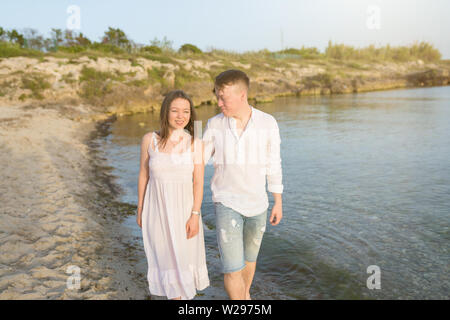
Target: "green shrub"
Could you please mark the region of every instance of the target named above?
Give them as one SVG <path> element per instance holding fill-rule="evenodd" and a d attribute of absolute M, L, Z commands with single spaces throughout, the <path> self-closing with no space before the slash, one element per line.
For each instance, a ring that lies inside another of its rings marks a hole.
<path fill-rule="evenodd" d="M 100 99 L 112 91 L 112 81 L 117 79 L 117 76 L 109 72 L 105 72 L 99 71 L 93 68 L 83 66 L 80 74 L 79 81 L 81 85 L 81 90 L 79 94 L 80 96 L 90 102 L 94 102 L 96 99 Z"/>
<path fill-rule="evenodd" d="M 47 81 L 43 75 L 37 73 L 33 73 L 31 74 L 26 74 L 22 76 L 22 88 L 31 90 L 31 97 L 34 98 L 39 99 L 43 99 L 42 93 L 45 89 L 49 89 L 51 86 L 49 82 Z"/>
<path fill-rule="evenodd" d="M 148 81 L 145 79 L 136 79 L 132 80 L 125 83 L 130 86 L 140 87 L 144 87 L 148 85 Z"/>
<path fill-rule="evenodd" d="M 180 53 L 187 53 L 200 54 L 203 52 L 199 48 L 194 45 L 190 44 L 185 44 L 181 46 L 179 50 Z"/>
<path fill-rule="evenodd" d="M 6 80 L 1 83 L 0 84 L 0 96 L 5 96 L 8 91 L 10 90 L 7 90 L 15 87 L 16 80 Z"/>
<path fill-rule="evenodd" d="M 409 49 L 405 47 L 401 47 L 394 50 L 391 56 L 392 59 L 396 61 L 403 62 L 410 60 L 411 58 Z"/>
<path fill-rule="evenodd" d="M 0 57 L 5 57 L 3 58 L 19 56 L 37 57 L 41 57 L 44 55 L 41 51 L 31 49 L 21 48 L 19 44 L 15 44 L 8 42 L 0 41 Z"/>
<path fill-rule="evenodd" d="M 94 68 L 83 66 L 82 70 L 81 71 L 79 79 L 80 83 L 82 82 L 97 81 L 103 81 L 111 79 L 111 80 L 115 79 L 114 73 L 99 71 Z"/>
<path fill-rule="evenodd" d="M 68 64 L 75 64 L 76 65 L 81 63 L 77 60 L 71 59 L 70 59 L 69 60 L 67 63 Z"/>
<path fill-rule="evenodd" d="M 283 50 L 277 52 L 281 54 L 286 54 L 301 55 L 301 53 L 300 49 L 293 48 L 290 48 Z"/>
<path fill-rule="evenodd" d="M 348 67 L 359 70 L 368 70 L 368 68 L 361 65 L 355 62 L 351 62 L 344 64 Z"/>
<path fill-rule="evenodd" d="M 287 57 L 291 57 L 295 58 L 299 56 L 300 58 L 307 59 L 316 59 L 321 57 L 321 54 L 317 48 L 313 47 L 311 47 L 307 48 L 303 46 L 301 49 L 291 48 L 286 49 L 281 51 L 279 51 L 275 54 L 279 54 L 280 56 L 284 55 Z"/>
<path fill-rule="evenodd" d="M 169 57 L 166 55 L 156 55 L 150 54 L 144 53 L 146 54 L 141 54 L 141 57 L 145 58 L 149 60 L 160 61 L 158 62 L 165 63 L 174 63 L 174 60 L 173 60 Z"/>
<path fill-rule="evenodd" d="M 325 56 L 328 58 L 340 60 L 351 60 L 382 61 L 387 60 L 399 62 L 402 62 L 421 59 L 425 61 L 439 61 L 441 58 L 441 54 L 438 49 L 434 48 L 431 44 L 425 42 L 415 43 L 409 46 L 404 46 L 392 47 L 389 45 L 377 48 L 373 45 L 363 48 L 356 48 L 342 44 L 334 44 L 330 41 L 325 51 Z"/>
<path fill-rule="evenodd" d="M 419 42 L 421 43 L 416 43 L 411 46 L 410 50 L 410 54 L 415 57 L 419 58 L 426 61 L 439 61 L 442 57 L 442 56 L 439 50 L 435 48 L 430 44 L 425 42 Z"/>
<path fill-rule="evenodd" d="M 151 45 L 149 46 L 145 46 L 140 49 L 141 52 L 153 54 L 160 54 L 162 53 L 162 49 L 159 47 L 155 45 Z"/>
<path fill-rule="evenodd" d="M 191 72 L 181 67 L 179 69 L 175 71 L 175 82 L 174 84 L 176 89 L 182 89 L 187 83 L 196 81 L 198 78 L 194 76 Z"/>
<path fill-rule="evenodd" d="M 132 67 L 140 66 L 140 67 L 144 68 L 142 65 L 137 62 L 136 58 L 132 57 L 134 58 L 130 58 L 128 59 L 130 62 Z"/>
<path fill-rule="evenodd" d="M 73 73 L 71 72 L 70 72 L 67 74 L 62 75 L 61 80 L 69 84 L 73 84 L 74 83 L 77 81 L 74 77 Z"/>
<path fill-rule="evenodd" d="M 91 49 L 105 53 L 114 54 L 123 54 L 127 52 L 123 49 L 117 46 L 110 44 L 95 43 L 90 46 Z"/>
<path fill-rule="evenodd" d="M 152 67 L 152 69 L 147 68 L 148 77 L 148 81 L 153 84 L 156 83 L 161 83 L 162 87 L 164 88 L 168 87 L 168 85 L 167 81 L 164 77 L 165 72 L 166 72 L 165 68 L 160 68 Z"/>
<path fill-rule="evenodd" d="M 69 53 L 78 53 L 83 52 L 87 50 L 87 48 L 79 45 L 75 45 L 75 46 L 66 47 L 62 46 L 58 47 L 58 49 L 57 50 L 62 52 Z"/>

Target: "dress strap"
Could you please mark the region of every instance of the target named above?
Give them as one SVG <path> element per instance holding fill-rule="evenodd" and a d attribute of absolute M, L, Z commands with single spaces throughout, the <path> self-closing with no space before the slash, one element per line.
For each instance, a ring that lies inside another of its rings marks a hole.
<path fill-rule="evenodd" d="M 157 142 L 155 134 L 155 132 L 153 132 L 153 138 L 155 151 L 158 152 Z"/>

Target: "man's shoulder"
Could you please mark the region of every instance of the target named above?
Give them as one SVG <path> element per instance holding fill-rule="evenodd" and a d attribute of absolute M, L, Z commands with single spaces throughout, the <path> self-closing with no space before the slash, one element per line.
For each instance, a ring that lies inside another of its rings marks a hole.
<path fill-rule="evenodd" d="M 260 119 L 266 122 L 272 123 L 272 124 L 277 122 L 274 116 L 261 110 L 256 108 L 257 107 L 253 107 L 253 109 L 255 112 L 255 116 L 259 119 Z"/>
<path fill-rule="evenodd" d="M 220 113 L 216 115 L 207 120 L 209 128 L 210 127 L 213 126 L 220 124 L 223 120 L 225 118 L 223 113 Z"/>

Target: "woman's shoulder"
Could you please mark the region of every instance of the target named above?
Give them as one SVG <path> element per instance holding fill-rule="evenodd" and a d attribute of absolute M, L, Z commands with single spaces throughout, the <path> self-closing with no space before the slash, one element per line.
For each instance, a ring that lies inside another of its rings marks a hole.
<path fill-rule="evenodd" d="M 142 142 L 147 142 L 152 139 L 154 133 L 155 132 L 151 131 L 145 134 L 144 135 L 142 138 Z"/>
<path fill-rule="evenodd" d="M 155 131 L 151 131 L 147 133 L 142 137 L 142 143 L 143 147 L 144 147 L 148 150 L 150 147 L 151 149 L 151 144 L 153 140 L 154 133 L 156 133 Z"/>

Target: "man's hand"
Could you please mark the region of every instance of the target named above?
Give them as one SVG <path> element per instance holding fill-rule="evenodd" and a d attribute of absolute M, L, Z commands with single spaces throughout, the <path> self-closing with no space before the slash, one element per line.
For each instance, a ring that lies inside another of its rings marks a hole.
<path fill-rule="evenodd" d="M 187 239 L 189 239 L 197 235 L 199 231 L 199 215 L 193 214 L 192 213 L 189 219 L 186 224 L 186 231 Z"/>
<path fill-rule="evenodd" d="M 281 221 L 282 217 L 282 206 L 281 202 L 275 202 L 275 203 L 272 209 L 271 214 L 269 221 L 270 221 L 271 225 L 275 226 L 276 225 Z"/>

